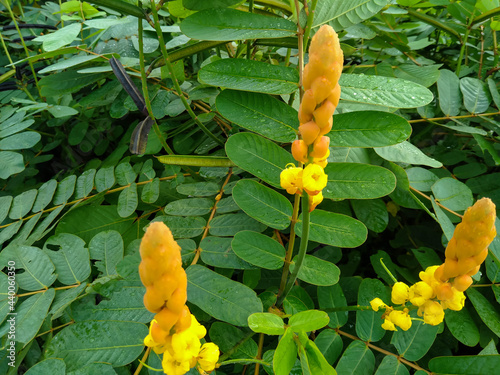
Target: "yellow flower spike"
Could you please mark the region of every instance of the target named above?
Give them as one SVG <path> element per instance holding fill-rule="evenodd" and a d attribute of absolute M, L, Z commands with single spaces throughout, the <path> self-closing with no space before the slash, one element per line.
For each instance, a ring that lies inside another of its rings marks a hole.
<path fill-rule="evenodd" d="M 205 343 L 202 347 L 198 356 L 198 363 L 202 370 L 206 372 L 210 372 L 214 370 L 217 362 L 219 358 L 220 353 L 219 349 L 217 345 L 213 343 Z"/>
<path fill-rule="evenodd" d="M 302 178 L 303 189 L 306 190 L 309 195 L 315 195 L 325 188 L 327 184 L 328 178 L 321 166 L 314 164 L 309 164 L 304 168 Z"/>
<path fill-rule="evenodd" d="M 391 295 L 391 301 L 395 304 L 404 304 L 409 298 L 409 286 L 402 282 L 398 282 L 393 285 Z"/>
<path fill-rule="evenodd" d="M 420 306 L 424 304 L 433 297 L 434 291 L 432 287 L 428 284 L 422 281 L 411 286 L 409 290 L 409 299 L 412 304 L 416 306 Z"/>
<path fill-rule="evenodd" d="M 281 172 L 280 177 L 280 183 L 281 187 L 285 189 L 290 194 L 302 194 L 302 179 L 303 169 L 293 166 L 293 164 L 289 164 L 292 166 L 286 168 Z"/>
<path fill-rule="evenodd" d="M 379 298 L 376 298 L 371 301 L 370 300 L 370 305 L 373 310 L 375 311 L 379 311 L 380 308 L 384 308 L 388 306 Z"/>
<path fill-rule="evenodd" d="M 423 316 L 424 323 L 432 325 L 438 325 L 443 321 L 444 317 L 444 312 L 443 308 L 439 302 L 433 301 L 427 301 L 424 305 L 420 306 L 419 310 L 417 312 L 419 316 Z"/>
<path fill-rule="evenodd" d="M 396 326 L 400 327 L 402 330 L 406 331 L 411 327 L 412 323 L 411 318 L 408 313 L 409 309 L 405 309 L 402 311 L 398 310 L 394 310 L 389 314 L 389 318 L 392 323 Z"/>

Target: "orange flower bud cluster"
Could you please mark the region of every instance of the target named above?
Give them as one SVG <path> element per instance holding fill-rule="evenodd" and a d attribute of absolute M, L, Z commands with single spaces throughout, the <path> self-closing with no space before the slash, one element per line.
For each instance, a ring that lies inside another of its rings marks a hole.
<path fill-rule="evenodd" d="M 323 25 L 313 37 L 309 51 L 309 63 L 304 67 L 303 78 L 304 94 L 300 106 L 298 115 L 300 124 L 299 129 L 300 139 L 293 142 L 291 150 L 294 159 L 304 164 L 313 164 L 325 169 L 329 153 L 330 138 L 325 136 L 332 128 L 332 116 L 339 101 L 340 95 L 340 87 L 338 83 L 343 64 L 343 55 L 337 34 L 329 25 Z M 310 207 L 311 212 L 322 200 L 321 191 L 327 184 L 318 189 L 308 190 L 306 181 L 290 180 L 292 175 L 298 176 L 299 172 L 286 171 L 285 186 L 303 187 L 309 195 Z M 302 194 L 302 188 L 296 188 L 295 193 Z M 316 182 L 322 176 L 316 175 Z"/>
<path fill-rule="evenodd" d="M 471 207 L 468 208 L 464 215 L 461 223 L 457 225 L 453 237 L 449 242 L 445 251 L 445 261 L 436 271 L 436 277 L 444 282 L 453 278 L 453 287 L 461 291 L 465 291 L 472 283 L 472 276 L 478 272 L 481 265 L 488 255 L 488 246 L 492 242 L 496 235 L 495 221 L 496 215 L 496 208 L 494 203 L 488 198 L 483 198 Z"/>
<path fill-rule="evenodd" d="M 421 280 L 410 287 L 402 282 L 395 283 L 392 289 L 391 299 L 394 304 L 401 304 L 404 314 L 395 315 L 393 307 L 385 305 L 378 297 L 371 301 L 372 310 L 377 311 L 381 308 L 385 308 L 383 328 L 389 330 L 396 330 L 395 325 L 406 331 L 412 324 L 408 324 L 409 315 L 406 306 L 407 301 L 418 308 L 417 314 L 422 317 L 426 324 L 437 325 L 443 321 L 446 309 L 458 311 L 463 308 L 465 301 L 464 291 L 472 284 L 472 276 L 477 273 L 488 252 L 487 248 L 496 236 L 495 221 L 496 215 L 495 206 L 489 198 L 482 198 L 465 212 L 462 222 L 458 224 L 445 252 L 445 261 L 442 265 L 429 267 L 418 275 Z"/>
<path fill-rule="evenodd" d="M 150 225 L 141 242 L 140 251 L 142 261 L 139 266 L 140 279 L 146 288 L 146 293 L 144 297 L 144 305 L 149 311 L 156 313 L 155 318 L 158 324 L 158 334 L 169 335 L 171 330 L 180 331 L 189 328 L 191 320 L 189 308 L 185 304 L 187 300 L 187 277 L 182 265 L 179 245 L 175 241 L 169 228 L 163 222 L 155 222 Z M 164 341 L 159 337 L 155 337 L 156 342 Z"/>
<path fill-rule="evenodd" d="M 149 333 L 144 340 L 145 345 L 153 348 L 156 353 L 163 354 L 162 366 L 165 373 L 169 375 L 173 374 L 182 375 L 189 371 L 191 367 L 198 366 L 202 371 L 211 372 L 215 367 L 219 357 L 219 350 L 216 344 L 210 343 L 201 344 L 200 340 L 206 335 L 206 329 L 196 319 L 185 304 L 187 300 L 187 276 L 182 266 L 181 249 L 174 239 L 170 230 L 163 222 L 155 222 L 149 226 L 141 242 L 140 248 L 141 262 L 139 266 L 140 279 L 146 288 L 144 299 L 144 304 L 147 309 L 156 314 L 150 325 Z"/>

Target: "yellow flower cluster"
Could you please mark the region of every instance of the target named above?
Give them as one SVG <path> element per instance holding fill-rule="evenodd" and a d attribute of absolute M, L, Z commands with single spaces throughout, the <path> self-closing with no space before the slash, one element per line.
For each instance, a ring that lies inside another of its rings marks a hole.
<path fill-rule="evenodd" d="M 187 300 L 187 276 L 182 266 L 181 249 L 174 239 L 169 228 L 163 222 L 155 222 L 149 226 L 141 242 L 140 248 L 141 260 L 139 267 L 140 278 L 146 289 L 144 304 L 149 311 L 156 313 L 155 317 L 151 323 L 149 332 L 144 341 L 145 345 L 152 348 L 158 354 L 163 354 L 162 364 L 164 372 L 168 375 L 183 375 L 197 364 L 203 371 L 210 372 L 214 369 L 219 357 L 219 349 L 214 343 L 206 343 L 202 346 L 200 340 L 206 335 L 206 329 L 198 323 L 185 304 Z"/>
<path fill-rule="evenodd" d="M 325 136 L 332 128 L 332 116 L 339 101 L 341 89 L 338 83 L 343 64 L 343 55 L 337 34 L 329 25 L 323 25 L 313 37 L 309 51 L 309 63 L 305 66 L 303 77 L 304 94 L 300 106 L 298 115 L 300 124 L 299 129 L 300 139 L 293 142 L 291 150 L 294 159 L 306 165 L 305 168 L 290 165 L 283 170 L 280 176 L 281 186 L 286 189 L 289 194 L 301 194 L 305 190 L 309 196 L 310 212 L 323 200 L 322 191 L 327 183 L 327 176 L 324 172 L 329 154 L 329 137 Z"/>
<path fill-rule="evenodd" d="M 387 330 L 396 330 L 396 326 L 407 331 L 411 326 L 411 320 L 406 307 L 407 302 L 418 308 L 417 315 L 423 318 L 424 324 L 437 325 L 443 321 L 446 309 L 458 311 L 463 308 L 465 301 L 464 291 L 472 284 L 471 276 L 477 273 L 488 252 L 487 248 L 496 236 L 495 221 L 496 214 L 495 206 L 489 198 L 482 198 L 465 212 L 462 222 L 458 224 L 445 252 L 445 261 L 442 265 L 429 267 L 418 275 L 421 280 L 410 287 L 402 282 L 398 282 L 393 285 L 391 296 L 392 304 L 402 305 L 401 310 L 396 310 L 392 307 L 385 304 L 380 298 L 376 298 L 370 302 L 372 309 L 377 311 L 381 308 L 385 308 L 383 328 Z"/>

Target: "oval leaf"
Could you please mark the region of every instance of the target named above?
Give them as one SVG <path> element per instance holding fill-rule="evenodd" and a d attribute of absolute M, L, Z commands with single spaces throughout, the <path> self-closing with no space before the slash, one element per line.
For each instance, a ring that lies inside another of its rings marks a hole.
<path fill-rule="evenodd" d="M 267 138 L 280 142 L 291 142 L 295 140 L 299 124 L 297 111 L 290 106 L 280 101 L 269 95 L 264 94 L 230 90 L 224 90 L 217 96 L 216 105 L 218 112 L 228 120 L 256 133 L 260 134 Z"/>
<path fill-rule="evenodd" d="M 334 246 L 351 248 L 359 246 L 364 243 L 367 237 L 367 228 L 359 221 L 348 216 L 316 209 L 310 214 L 310 227 L 309 240 Z M 298 225 L 295 226 L 298 237 L 302 235 L 302 215 L 300 215 Z"/>
<path fill-rule="evenodd" d="M 252 180 L 240 180 L 233 189 L 233 197 L 238 206 L 248 215 L 266 225 L 276 229 L 282 230 L 286 228 L 290 225 L 293 209 L 291 203 L 281 194 Z"/>
<path fill-rule="evenodd" d="M 314 285 L 325 286 L 336 284 L 339 280 L 340 272 L 339 268 L 334 264 L 324 260 L 315 257 L 311 255 L 306 255 L 297 276 L 299 279 Z M 295 268 L 295 264 L 296 260 L 294 257 L 293 262 L 290 268 L 291 273 Z"/>
<path fill-rule="evenodd" d="M 215 41 L 226 41 L 265 38 L 279 38 L 296 35 L 296 23 L 279 17 L 271 17 L 258 14 L 245 12 L 233 9 L 218 9 L 207 9 L 191 15 L 184 20 L 181 24 L 181 30 L 184 34 L 193 39 Z"/>
<path fill-rule="evenodd" d="M 328 324 L 329 320 L 328 314 L 326 312 L 317 310 L 308 310 L 295 314 L 289 318 L 288 324 L 293 331 L 296 332 L 302 331 L 307 332 L 316 330 L 320 329 L 324 327 Z"/>
<path fill-rule="evenodd" d="M 328 176 L 328 183 L 323 192 L 324 198 L 339 199 L 371 199 L 381 197 L 389 194 L 396 188 L 396 177 L 392 172 L 382 167 L 368 164 L 348 163 L 329 163 L 325 169 L 325 172 Z"/>
<path fill-rule="evenodd" d="M 297 70 L 292 68 L 282 66 L 272 65 L 267 63 L 244 59 L 221 59 L 204 66 L 199 72 L 198 78 L 200 82 L 208 85 L 239 90 L 258 92 L 277 95 L 282 94 L 289 94 L 298 89 L 299 76 Z"/>
<path fill-rule="evenodd" d="M 239 231 L 234 237 L 231 244 L 233 250 L 236 255 L 246 261 L 259 267 L 272 270 L 281 268 L 283 266 L 286 250 L 281 244 L 265 235 L 256 232 L 248 231 Z"/>
<path fill-rule="evenodd" d="M 284 327 L 285 325 L 281 317 L 271 313 L 256 313 L 249 316 L 248 321 L 249 328 L 254 332 L 263 333 L 270 335 L 282 335 L 285 331 Z"/>

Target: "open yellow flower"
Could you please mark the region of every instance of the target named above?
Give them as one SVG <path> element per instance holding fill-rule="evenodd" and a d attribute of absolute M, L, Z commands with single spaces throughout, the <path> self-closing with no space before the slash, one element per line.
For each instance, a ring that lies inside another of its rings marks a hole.
<path fill-rule="evenodd" d="M 198 357 L 198 363 L 202 370 L 207 371 L 205 372 L 210 372 L 214 370 L 220 354 L 219 349 L 217 345 L 213 343 L 205 343 L 202 347 Z"/>
<path fill-rule="evenodd" d="M 412 304 L 416 306 L 420 306 L 427 302 L 427 301 L 433 297 L 434 291 L 432 287 L 428 284 L 422 281 L 411 286 L 409 290 L 409 299 Z"/>
<path fill-rule="evenodd" d="M 405 309 L 402 311 L 398 310 L 394 310 L 389 314 L 389 318 L 394 324 L 394 325 L 399 327 L 405 331 L 406 331 L 410 328 L 412 324 L 411 319 L 408 313 L 409 309 Z"/>
<path fill-rule="evenodd" d="M 306 190 L 309 195 L 315 195 L 325 188 L 327 184 L 328 178 L 321 166 L 314 164 L 310 164 L 305 167 L 302 175 L 302 183 L 304 190 Z"/>
<path fill-rule="evenodd" d="M 294 167 L 291 163 L 290 166 L 282 171 L 280 175 L 280 185 L 290 194 L 302 194 L 302 182 L 303 168 Z"/>
<path fill-rule="evenodd" d="M 444 317 L 444 312 L 443 308 L 439 302 L 433 301 L 427 301 L 424 305 L 420 306 L 420 307 L 417 313 L 419 316 L 423 316 L 424 323 L 432 325 L 438 325 L 443 321 Z"/>
<path fill-rule="evenodd" d="M 409 289 L 408 285 L 402 282 L 398 282 L 393 285 L 391 295 L 391 299 L 394 304 L 404 304 L 409 298 Z"/>
<path fill-rule="evenodd" d="M 370 304 L 373 310 L 375 311 L 379 311 L 380 308 L 384 308 L 388 306 L 379 298 L 376 298 L 371 301 L 370 300 Z"/>

